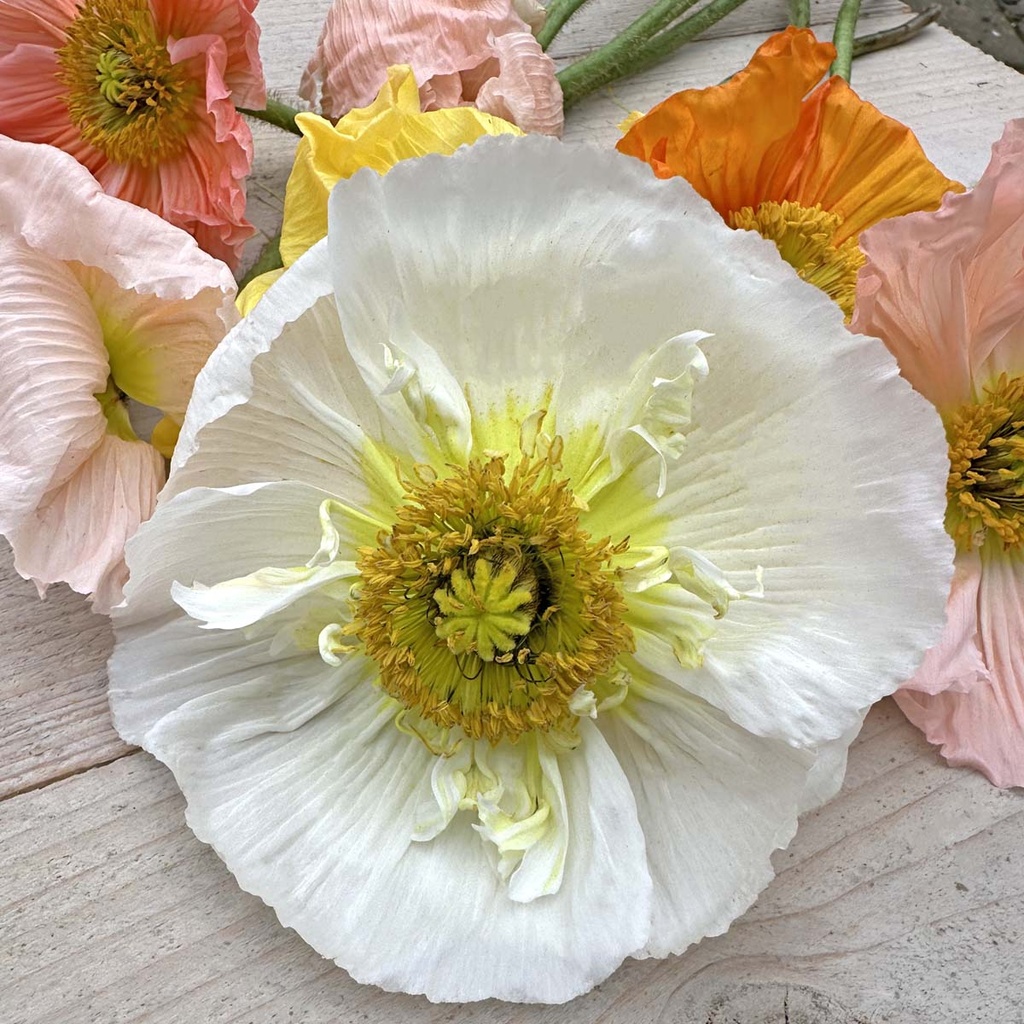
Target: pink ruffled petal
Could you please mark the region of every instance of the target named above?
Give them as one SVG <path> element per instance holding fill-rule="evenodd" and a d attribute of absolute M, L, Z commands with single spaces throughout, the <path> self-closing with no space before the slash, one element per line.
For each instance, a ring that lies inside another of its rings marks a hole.
<path fill-rule="evenodd" d="M 997 786 L 1024 786 L 1024 597 L 1024 557 L 1018 552 L 989 551 L 983 550 L 978 605 L 981 651 L 989 672 L 989 682 L 973 686 L 966 694 L 951 691 L 930 695 L 902 689 L 895 696 L 899 706 L 930 742 L 941 746 L 941 753 L 952 765 L 965 765 L 981 771 Z"/>
<path fill-rule="evenodd" d="M 165 299 L 190 299 L 209 289 L 218 294 L 225 328 L 236 322 L 233 307 L 235 283 L 226 265 L 203 252 L 187 234 L 151 213 L 105 194 L 95 178 L 71 156 L 53 147 L 23 143 L 0 137 L 0 222 L 9 236 L 22 239 L 26 245 L 60 261 L 73 261 L 104 270 L 124 289 L 133 289 Z"/>
<path fill-rule="evenodd" d="M 443 103 L 455 106 L 454 79 L 445 77 L 472 72 L 494 55 L 489 40 L 511 33 L 529 33 L 529 29 L 513 8 L 510 0 L 394 0 L 386 4 L 374 0 L 334 0 L 298 92 L 311 103 L 319 103 L 326 117 L 339 118 L 356 106 L 369 106 L 386 80 L 389 65 L 412 65 L 418 85 L 428 87 L 427 98 L 433 107 Z"/>
<path fill-rule="evenodd" d="M 917 673 L 902 688 L 929 694 L 935 694 L 945 691 L 965 692 L 989 681 L 989 670 L 982 656 L 978 623 L 979 595 L 982 573 L 980 555 L 975 551 L 957 555 L 956 568 L 946 609 L 947 621 L 940 643 L 928 650 Z"/>
<path fill-rule="evenodd" d="M 233 104 L 252 109 L 261 109 L 266 103 L 266 90 L 259 48 L 260 28 L 253 15 L 257 0 L 149 0 L 160 37 L 186 43 L 191 36 L 214 36 L 223 40 L 227 55 L 223 76 Z"/>
<path fill-rule="evenodd" d="M 999 371 L 1024 372 L 1024 178 L 1019 171 L 1024 159 L 1024 120 L 1010 122 L 1001 141 L 994 147 L 992 161 L 975 189 L 960 195 L 947 194 L 938 212 L 915 213 L 881 222 L 861 235 L 860 244 L 869 259 L 858 280 L 857 299 L 851 330 L 880 336 L 896 356 L 905 377 L 944 413 L 977 396 Z"/>
<path fill-rule="evenodd" d="M 93 610 L 106 614 L 119 600 L 127 575 L 123 557 L 124 544 L 155 508 L 157 494 L 165 479 L 164 460 L 152 446 L 140 441 L 126 441 L 107 433 L 94 453 L 64 485 L 48 495 L 41 506 L 8 536 L 15 554 L 15 568 L 24 578 L 34 580 L 41 591 L 55 582 L 65 582 L 76 592 L 93 595 Z"/>
<path fill-rule="evenodd" d="M 971 199 L 971 213 L 978 225 L 979 236 L 968 276 L 968 293 L 973 296 L 972 311 L 976 318 L 971 347 L 971 363 L 976 383 L 984 385 L 1004 371 L 1014 376 L 1024 372 L 1024 172 L 1024 118 L 1008 122 L 1000 140 L 994 145 L 990 162 L 978 186 L 960 199 Z"/>
<path fill-rule="evenodd" d="M 65 28 L 77 15 L 77 3 L 73 0 L 5 0 L 0 6 L 0 59 L 21 45 L 27 43 L 48 43 L 52 48 L 61 46 L 65 40 Z"/>
<path fill-rule="evenodd" d="M 251 131 L 235 107 L 224 79 L 227 52 L 223 41 L 216 36 L 194 37 L 169 43 L 168 49 L 173 61 L 205 61 L 205 99 L 197 102 L 195 123 L 189 135 L 187 149 L 179 158 L 159 166 L 161 216 L 192 234 L 203 249 L 235 268 L 238 264 L 244 244 L 256 230 L 245 217 L 246 197 L 245 180 L 251 170 L 253 151 Z"/>
<path fill-rule="evenodd" d="M 17 97 L 17 102 L 0 103 L 0 134 L 25 141 L 51 144 L 63 149 L 91 169 L 101 167 L 107 160 L 101 153 L 82 139 L 78 129 L 71 124 L 63 97 L 65 91 L 56 76 L 57 64 L 55 52 L 51 47 L 30 43 L 25 43 L 0 58 L 0 95 Z"/>
<path fill-rule="evenodd" d="M 109 372 L 99 323 L 86 294 L 66 266 L 17 242 L 6 240 L 0 244 L 0 380 L 0 532 L 8 534 L 35 509 L 46 492 L 72 476 L 100 442 L 107 428 L 96 394 L 105 391 Z"/>
<path fill-rule="evenodd" d="M 491 39 L 491 49 L 498 62 L 498 72 L 480 87 L 475 103 L 478 109 L 514 123 L 524 131 L 560 136 L 564 125 L 563 98 L 553 62 L 529 31 L 507 33 Z"/>

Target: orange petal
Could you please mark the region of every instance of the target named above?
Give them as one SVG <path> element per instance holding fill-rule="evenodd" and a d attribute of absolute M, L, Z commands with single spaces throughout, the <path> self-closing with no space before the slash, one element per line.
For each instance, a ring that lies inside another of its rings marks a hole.
<path fill-rule="evenodd" d="M 768 182 L 788 177 L 791 168 L 779 164 L 784 159 L 793 159 L 786 142 L 800 122 L 802 100 L 825 73 L 836 52 L 830 43 L 819 43 L 810 30 L 789 28 L 762 43 L 746 68 L 720 87 L 682 91 L 662 102 L 634 124 L 617 145 L 619 151 L 649 162 L 659 177 L 682 175 L 724 215 L 745 206 L 754 206 L 769 197 L 766 192 Z"/>
<path fill-rule="evenodd" d="M 936 209 L 946 191 L 963 192 L 963 186 L 945 177 L 928 159 L 911 130 L 858 96 L 844 80 L 835 76 L 814 92 L 803 106 L 800 122 L 790 141 L 779 171 L 792 168 L 788 181 L 778 177 L 769 184 L 766 199 L 795 201 L 805 206 L 820 205 L 844 218 L 835 241 L 839 244 L 881 220 L 914 211 Z"/>

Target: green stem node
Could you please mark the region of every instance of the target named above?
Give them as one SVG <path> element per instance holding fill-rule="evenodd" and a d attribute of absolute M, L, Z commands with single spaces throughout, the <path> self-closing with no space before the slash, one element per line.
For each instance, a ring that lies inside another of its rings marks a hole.
<path fill-rule="evenodd" d="M 260 120 L 296 135 L 301 136 L 302 134 L 295 121 L 295 117 L 300 111 L 272 97 L 268 97 L 265 109 L 261 110 L 238 108 L 239 113 L 255 119 Z"/>

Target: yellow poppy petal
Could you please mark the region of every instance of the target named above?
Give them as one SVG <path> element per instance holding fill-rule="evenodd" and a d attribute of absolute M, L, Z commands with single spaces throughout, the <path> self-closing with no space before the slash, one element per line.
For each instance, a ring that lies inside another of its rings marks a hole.
<path fill-rule="evenodd" d="M 171 459 L 180 431 L 180 423 L 168 416 L 164 416 L 154 427 L 150 439 L 150 444 L 166 458 Z"/>
<path fill-rule="evenodd" d="M 236 299 L 236 306 L 241 316 L 247 316 L 270 286 L 285 272 L 283 267 L 259 275 L 249 282 L 238 295 Z"/>
<path fill-rule="evenodd" d="M 467 106 L 421 113 L 418 89 L 412 69 L 407 66 L 390 67 L 387 79 L 372 105 L 353 110 L 335 124 L 314 114 L 302 113 L 295 119 L 303 134 L 287 186 L 281 242 L 281 257 L 286 268 L 327 232 L 327 197 L 336 182 L 367 166 L 382 174 L 400 161 L 433 153 L 451 154 L 458 148 L 485 135 L 523 134 L 515 125 Z"/>

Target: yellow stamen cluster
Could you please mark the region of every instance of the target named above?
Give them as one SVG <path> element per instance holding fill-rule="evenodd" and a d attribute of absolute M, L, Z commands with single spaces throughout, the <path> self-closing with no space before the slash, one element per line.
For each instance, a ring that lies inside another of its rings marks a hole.
<path fill-rule="evenodd" d="M 178 154 L 186 143 L 197 86 L 191 82 L 184 67 L 172 63 L 164 40 L 159 39 L 148 0 L 84 0 L 74 21 L 67 28 L 67 43 L 57 51 L 59 67 L 58 77 L 67 90 L 65 99 L 71 119 L 85 139 L 117 163 L 151 166 Z"/>
<path fill-rule="evenodd" d="M 819 288 L 836 301 L 849 321 L 854 308 L 856 278 L 866 259 L 854 238 L 835 244 L 835 236 L 843 220 L 838 214 L 823 210 L 821 206 L 806 207 L 792 201 L 774 202 L 760 203 L 756 210 L 747 206 L 730 214 L 728 223 L 735 228 L 755 231 L 776 245 L 783 259 L 797 270 L 801 278 Z"/>
<path fill-rule="evenodd" d="M 1008 547 L 1024 544 L 1024 377 L 1009 377 L 1004 373 L 993 386 L 987 389 L 985 401 L 964 405 L 947 419 L 946 430 L 949 443 L 950 473 L 947 484 L 948 507 L 947 526 L 959 548 L 965 550 L 981 544 L 990 530 Z"/>
<path fill-rule="evenodd" d="M 557 478 L 557 454 L 522 458 L 510 472 L 502 456 L 468 464 L 440 480 L 422 466 L 417 481 L 405 481 L 407 500 L 397 511 L 397 523 L 378 537 L 378 547 L 361 549 L 357 564 L 362 578 L 351 629 L 378 664 L 382 689 L 442 728 L 459 727 L 473 739 L 514 740 L 533 730 L 572 729 L 576 720 L 569 708 L 570 697 L 582 686 L 591 686 L 610 673 L 619 655 L 634 648 L 632 633 L 622 620 L 626 607 L 610 562 L 628 548 L 628 541 L 592 540 L 579 524 L 581 507 L 564 479 Z"/>

